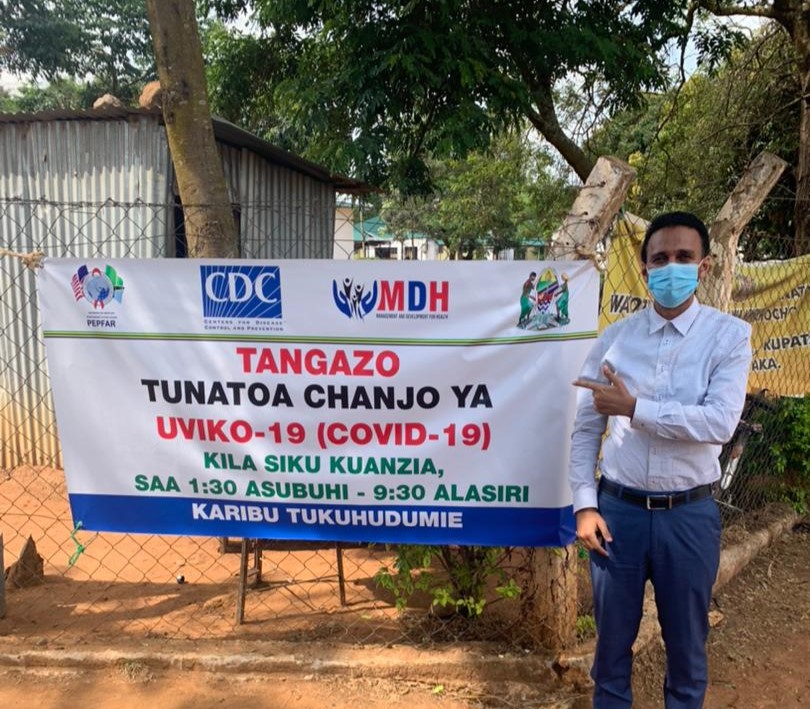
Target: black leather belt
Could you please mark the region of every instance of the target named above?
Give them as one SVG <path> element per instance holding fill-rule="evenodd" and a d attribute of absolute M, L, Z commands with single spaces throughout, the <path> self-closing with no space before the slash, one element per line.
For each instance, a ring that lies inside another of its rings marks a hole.
<path fill-rule="evenodd" d="M 711 496 L 713 491 L 712 486 L 708 484 L 695 487 L 688 490 L 669 494 L 648 494 L 630 489 L 601 477 L 599 485 L 600 490 L 606 493 L 648 510 L 667 510 L 690 502 L 694 502 Z"/>

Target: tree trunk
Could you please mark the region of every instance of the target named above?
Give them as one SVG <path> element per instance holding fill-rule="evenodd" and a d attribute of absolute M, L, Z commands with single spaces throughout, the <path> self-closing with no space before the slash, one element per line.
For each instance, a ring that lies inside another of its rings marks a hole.
<path fill-rule="evenodd" d="M 810 252 L 810 22 L 797 19 L 792 36 L 798 62 L 799 81 L 801 89 L 799 147 L 796 174 L 796 197 L 794 207 L 794 223 L 795 227 L 793 255 L 797 257 Z"/>
<path fill-rule="evenodd" d="M 570 545 L 563 548 L 538 548 L 533 555 L 529 599 L 529 607 L 525 608 L 528 626 L 536 643 L 557 653 L 573 646 L 576 640 L 578 569 L 577 546 Z M 600 157 L 587 179 L 563 224 L 553 237 L 548 258 L 555 260 L 569 260 L 595 257 L 595 248 L 598 241 L 606 235 L 623 201 L 636 173 L 628 165 L 617 159 Z"/>
<path fill-rule="evenodd" d="M 576 625 L 578 605 L 578 551 L 575 544 L 560 548 L 536 548 L 530 556 L 532 562 L 525 596 L 524 613 L 527 628 L 536 646 L 558 653 L 573 647 L 576 641 Z"/>
<path fill-rule="evenodd" d="M 701 282 L 698 292 L 698 298 L 701 302 L 727 312 L 730 305 L 739 236 L 770 192 L 787 166 L 786 162 L 771 153 L 762 152 L 753 160 L 718 213 L 709 229 L 710 235 L 712 262 L 709 278 Z"/>
<path fill-rule="evenodd" d="M 201 47 L 195 14 L 194 0 L 147 0 L 146 4 L 162 95 L 162 110 L 180 196 L 184 210 L 184 220 L 189 255 L 193 257 L 239 257 L 238 240 L 222 166 L 215 142 L 207 98 L 207 91 Z"/>

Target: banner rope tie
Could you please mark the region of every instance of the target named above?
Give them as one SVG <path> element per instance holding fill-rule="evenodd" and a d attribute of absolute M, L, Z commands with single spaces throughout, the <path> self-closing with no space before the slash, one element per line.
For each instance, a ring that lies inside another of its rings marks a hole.
<path fill-rule="evenodd" d="M 44 257 L 44 252 L 38 251 L 34 251 L 27 253 L 22 253 L 9 250 L 4 248 L 0 248 L 0 257 L 9 256 L 17 258 L 28 268 L 33 271 L 37 268 L 43 268 L 42 260 Z"/>
<path fill-rule="evenodd" d="M 80 543 L 76 537 L 76 533 L 83 528 L 83 523 L 79 520 L 73 529 L 70 533 L 70 537 L 76 546 L 76 549 L 69 559 L 68 562 L 69 567 L 73 566 L 81 555 L 86 549 L 86 545 Z M 98 535 L 96 534 L 91 538 L 90 542 Z"/>
<path fill-rule="evenodd" d="M 579 244 L 575 244 L 574 249 L 577 255 L 584 259 L 590 260 L 600 273 L 605 273 L 607 269 L 607 265 L 603 256 L 593 249 Z"/>

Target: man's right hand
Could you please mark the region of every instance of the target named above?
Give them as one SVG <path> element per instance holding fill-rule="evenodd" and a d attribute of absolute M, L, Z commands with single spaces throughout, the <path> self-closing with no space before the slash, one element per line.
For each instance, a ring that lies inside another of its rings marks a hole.
<path fill-rule="evenodd" d="M 577 537 L 586 549 L 590 551 L 594 551 L 604 556 L 608 556 L 608 552 L 602 542 L 612 542 L 612 537 L 605 521 L 596 508 L 585 508 L 576 512 L 576 533 Z"/>

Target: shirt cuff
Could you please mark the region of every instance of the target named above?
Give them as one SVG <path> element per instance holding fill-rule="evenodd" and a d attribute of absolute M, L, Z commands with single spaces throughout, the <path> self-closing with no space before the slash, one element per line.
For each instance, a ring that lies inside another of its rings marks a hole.
<path fill-rule="evenodd" d="M 659 403 L 645 399 L 637 398 L 634 413 L 630 423 L 632 428 L 640 429 L 650 433 L 655 433 L 659 410 Z"/>
<path fill-rule="evenodd" d="M 581 509 L 590 508 L 598 508 L 597 488 L 595 486 L 591 487 L 585 487 L 578 490 L 573 494 L 573 511 L 575 513 Z"/>

